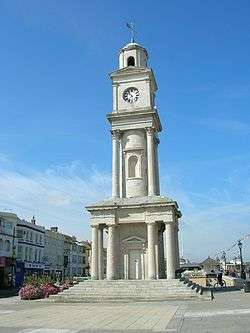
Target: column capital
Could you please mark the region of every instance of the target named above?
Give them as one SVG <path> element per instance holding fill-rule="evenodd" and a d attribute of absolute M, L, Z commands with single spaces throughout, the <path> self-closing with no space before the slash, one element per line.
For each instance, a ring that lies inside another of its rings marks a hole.
<path fill-rule="evenodd" d="M 146 221 L 145 223 L 148 225 L 155 225 L 156 227 L 157 223 L 154 221 Z"/>
<path fill-rule="evenodd" d="M 118 139 L 116 140 L 120 139 L 121 135 L 121 131 L 119 130 L 110 130 L 112 137 L 112 139 Z"/>
<path fill-rule="evenodd" d="M 152 127 L 146 127 L 145 130 L 147 135 L 153 135 L 155 131 L 156 130 Z"/>
<path fill-rule="evenodd" d="M 99 224 L 95 224 L 90 226 L 92 227 L 90 228 L 95 228 L 99 229 Z"/>
<path fill-rule="evenodd" d="M 164 224 L 167 225 L 171 226 L 173 229 L 175 227 L 175 223 L 172 221 L 164 221 Z"/>

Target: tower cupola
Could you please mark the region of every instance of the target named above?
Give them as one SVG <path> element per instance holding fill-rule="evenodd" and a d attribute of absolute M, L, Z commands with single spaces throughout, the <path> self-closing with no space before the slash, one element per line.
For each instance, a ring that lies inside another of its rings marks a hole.
<path fill-rule="evenodd" d="M 132 42 L 123 47 L 120 51 L 119 56 L 119 69 L 135 66 L 136 67 L 147 67 L 148 54 L 145 48 L 136 43 Z"/>

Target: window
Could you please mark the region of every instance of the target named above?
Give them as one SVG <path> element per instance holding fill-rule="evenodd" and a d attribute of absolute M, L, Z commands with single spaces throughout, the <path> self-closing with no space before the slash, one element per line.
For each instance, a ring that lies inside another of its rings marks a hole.
<path fill-rule="evenodd" d="M 128 160 L 128 177 L 131 178 L 138 176 L 138 170 L 137 172 L 138 166 L 138 158 L 135 156 L 130 156 Z"/>
<path fill-rule="evenodd" d="M 23 245 L 18 245 L 18 253 L 20 253 L 21 254 L 23 249 L 22 246 Z"/>
<path fill-rule="evenodd" d="M 25 259 L 27 262 L 28 258 L 28 247 L 26 247 L 25 250 Z"/>
<path fill-rule="evenodd" d="M 32 261 L 32 256 L 33 252 L 31 246 L 29 249 L 29 261 Z"/>
<path fill-rule="evenodd" d="M 10 251 L 10 242 L 11 241 L 7 240 L 5 242 L 5 249 L 6 251 Z"/>
<path fill-rule="evenodd" d="M 127 66 L 135 66 L 135 58 L 133 56 L 129 56 L 131 57 L 128 57 L 127 62 Z"/>
<path fill-rule="evenodd" d="M 0 239 L 0 250 L 4 249 L 3 248 L 3 241 L 4 240 Z"/>
<path fill-rule="evenodd" d="M 38 257 L 38 261 L 41 262 L 41 250 L 39 250 L 38 254 L 39 252 Z"/>
<path fill-rule="evenodd" d="M 18 237 L 21 241 L 23 238 L 23 230 L 17 230 L 17 239 Z"/>

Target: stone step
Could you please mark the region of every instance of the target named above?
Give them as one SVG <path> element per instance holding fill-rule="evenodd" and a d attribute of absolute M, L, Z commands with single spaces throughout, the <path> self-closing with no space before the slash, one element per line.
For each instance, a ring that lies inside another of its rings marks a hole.
<path fill-rule="evenodd" d="M 78 285 L 74 287 L 74 289 L 93 288 L 103 288 L 110 289 L 129 288 L 134 289 L 141 288 L 145 288 L 143 289 L 150 288 L 178 288 L 182 286 L 186 286 L 185 287 L 188 285 L 183 284 L 168 286 L 170 285 L 129 285 L 125 286 L 119 285 L 100 285 L 88 284 L 84 285 L 84 284 L 82 285 Z"/>
<path fill-rule="evenodd" d="M 128 292 L 130 291 L 123 290 L 112 292 L 104 292 L 106 291 L 100 292 L 101 291 L 91 290 L 93 291 L 84 292 L 80 293 L 73 291 L 70 293 L 64 293 L 64 295 L 89 295 L 93 294 L 108 295 L 117 295 L 121 294 L 132 295 L 147 295 L 152 294 L 150 295 L 173 294 L 181 294 L 179 293 L 185 294 L 183 293 L 188 294 L 188 293 L 192 294 L 194 292 L 191 290 L 186 290 L 164 291 L 166 290 L 155 292 L 157 291 L 142 291 L 134 293 Z"/>
<path fill-rule="evenodd" d="M 114 292 L 118 291 L 122 289 L 126 290 L 132 293 L 134 292 L 138 292 L 148 290 L 157 291 L 161 291 L 165 290 L 168 291 L 185 290 L 189 290 L 190 288 L 184 286 L 183 288 L 182 286 L 178 288 L 177 287 L 173 288 L 139 288 L 141 287 L 135 288 L 91 288 L 82 288 L 74 289 L 75 292 L 81 292 L 95 290 L 107 292 Z M 71 292 L 72 289 L 71 289 L 64 291 L 67 293 Z"/>
<path fill-rule="evenodd" d="M 50 296 L 49 300 L 56 302 L 85 302 L 118 301 L 122 302 L 135 301 L 145 301 L 174 299 L 189 299 L 200 295 L 186 284 L 178 280 L 114 280 L 110 281 L 104 280 L 97 280 L 93 281 L 89 280 L 89 281 L 82 282 L 67 290 L 57 295 Z"/>
<path fill-rule="evenodd" d="M 79 284 L 73 287 L 75 288 L 88 287 L 93 287 L 91 286 L 98 287 L 114 288 L 117 287 L 135 287 L 133 288 L 140 287 L 151 287 L 149 288 L 156 287 L 173 287 L 183 285 L 182 283 L 170 284 L 160 284 L 155 283 L 149 284 L 145 283 L 137 284 L 132 284 L 134 283 L 128 284 L 106 284 L 88 283 L 82 282 L 84 283 Z"/>
<path fill-rule="evenodd" d="M 120 296 L 115 298 L 113 297 L 94 296 L 82 297 L 66 297 L 60 296 L 53 299 L 52 298 L 51 300 L 52 296 L 57 296 L 59 295 L 54 295 L 50 296 L 49 300 L 54 302 L 65 303 L 89 303 L 102 302 L 100 303 L 107 302 L 120 302 L 124 303 L 131 302 L 160 301 L 175 299 L 180 300 L 187 300 L 197 297 L 194 295 L 182 295 L 170 294 L 166 297 L 134 297 Z"/>
<path fill-rule="evenodd" d="M 72 288 L 65 290 L 68 292 L 71 290 L 81 291 L 86 290 L 93 290 L 91 289 L 100 290 L 105 290 L 109 291 L 116 290 L 121 290 L 121 289 L 125 290 L 129 290 L 132 292 L 138 290 L 176 290 L 183 289 L 181 290 L 190 289 L 190 287 L 184 285 L 180 285 L 180 286 L 169 287 L 165 287 L 157 286 L 151 288 L 147 287 L 135 286 L 137 287 L 131 287 L 131 286 L 126 288 L 118 287 L 104 287 L 106 286 L 101 287 L 89 286 L 84 286 L 77 288 Z"/>
<path fill-rule="evenodd" d="M 117 284 L 121 285 L 140 284 L 145 284 L 149 285 L 154 284 L 167 284 L 169 285 L 178 284 L 181 282 L 177 280 L 123 280 L 125 281 L 119 280 L 109 280 L 111 281 L 105 280 L 88 280 L 86 281 L 78 283 L 81 284 L 94 284 L 113 285 Z"/>

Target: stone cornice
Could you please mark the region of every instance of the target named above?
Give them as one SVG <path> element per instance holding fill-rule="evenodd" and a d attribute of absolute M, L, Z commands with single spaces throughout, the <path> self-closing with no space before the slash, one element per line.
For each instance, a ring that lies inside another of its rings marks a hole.
<path fill-rule="evenodd" d="M 138 117 L 145 117 L 152 116 L 154 120 L 156 127 L 157 131 L 161 133 L 162 127 L 159 116 L 157 110 L 153 109 L 153 110 L 148 108 L 144 108 L 142 109 L 138 109 L 131 111 L 126 110 L 117 112 L 108 113 L 106 116 L 106 117 L 112 125 L 112 121 L 116 120 L 122 120 L 127 118 L 131 120 L 136 119 L 138 119 Z"/>
<path fill-rule="evenodd" d="M 153 203 L 127 204 L 115 204 L 105 205 L 93 205 L 84 207 L 90 212 L 92 211 L 105 210 L 114 211 L 118 209 L 135 208 L 143 208 L 163 207 L 173 207 L 175 210 L 177 214 L 179 214 L 177 202 L 173 201 L 172 202 L 160 203 Z"/>
<path fill-rule="evenodd" d="M 126 67 L 115 71 L 110 73 L 109 75 L 112 80 L 115 80 L 120 78 L 124 80 L 126 77 L 137 76 L 148 75 L 153 84 L 154 90 L 155 91 L 159 90 L 158 89 L 153 70 L 151 68 L 134 66 L 135 67 Z"/>

